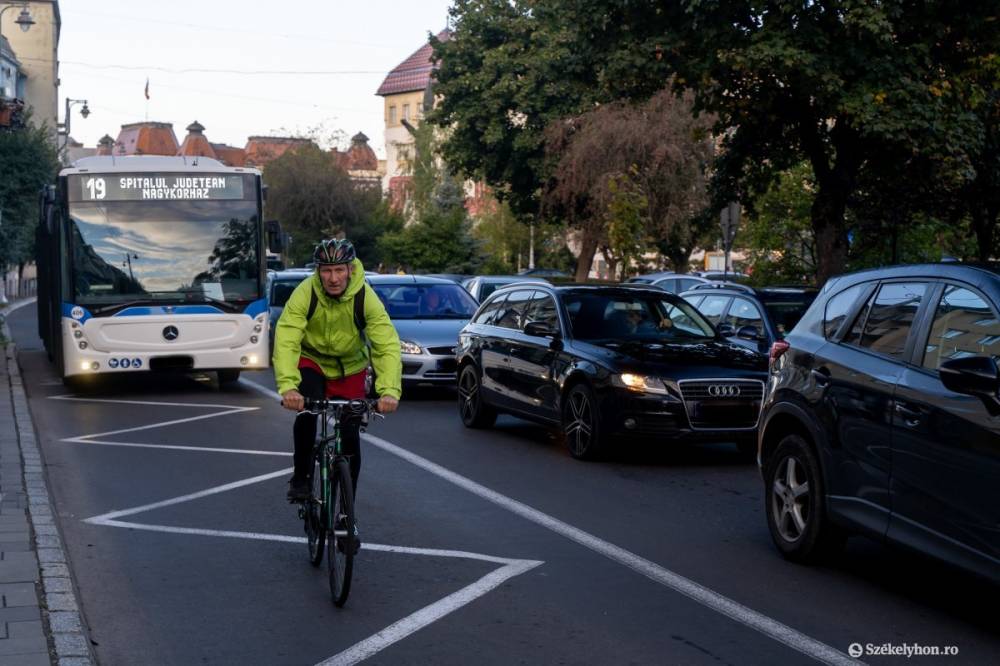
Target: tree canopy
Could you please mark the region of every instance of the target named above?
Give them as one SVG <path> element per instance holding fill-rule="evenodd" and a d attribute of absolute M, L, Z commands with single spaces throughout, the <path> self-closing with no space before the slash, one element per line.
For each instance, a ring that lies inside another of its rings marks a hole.
<path fill-rule="evenodd" d="M 40 193 L 43 186 L 54 183 L 59 167 L 57 152 L 49 137 L 51 131 L 45 126 L 38 127 L 32 124 L 29 116 L 24 127 L 11 132 L 0 132 L 0 274 L 4 273 L 8 266 L 25 264 L 34 256 L 34 233 L 38 222 Z"/>

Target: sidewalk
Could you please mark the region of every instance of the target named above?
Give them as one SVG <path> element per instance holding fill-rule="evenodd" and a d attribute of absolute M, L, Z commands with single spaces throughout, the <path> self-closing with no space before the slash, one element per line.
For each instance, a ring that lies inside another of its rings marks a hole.
<path fill-rule="evenodd" d="M 9 330 L 1 318 L 13 308 L 0 308 L 0 339 L 6 339 L 6 348 L 0 347 L 0 666 L 28 666 L 56 664 L 60 666 L 89 666 L 94 663 L 84 631 L 61 539 L 54 521 L 30 414 Z"/>

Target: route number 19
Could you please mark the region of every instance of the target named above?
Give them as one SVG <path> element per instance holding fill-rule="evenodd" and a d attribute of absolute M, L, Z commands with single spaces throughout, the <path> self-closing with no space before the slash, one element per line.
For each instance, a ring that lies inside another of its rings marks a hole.
<path fill-rule="evenodd" d="M 106 184 L 104 178 L 91 178 L 86 181 L 86 186 L 89 192 L 89 199 L 104 199 L 106 195 Z"/>

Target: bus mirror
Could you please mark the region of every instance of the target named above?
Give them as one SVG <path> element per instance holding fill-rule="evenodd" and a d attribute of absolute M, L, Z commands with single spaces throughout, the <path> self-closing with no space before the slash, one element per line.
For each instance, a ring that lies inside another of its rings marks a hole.
<path fill-rule="evenodd" d="M 269 250 L 274 253 L 282 253 L 285 249 L 285 236 L 282 232 L 280 222 L 276 220 L 268 220 L 266 224 L 267 245 Z"/>
<path fill-rule="evenodd" d="M 53 204 L 56 200 L 56 189 L 55 185 L 45 185 L 43 191 L 44 202 L 48 204 Z"/>
<path fill-rule="evenodd" d="M 268 197 L 268 185 L 262 183 L 261 188 L 261 193 L 262 201 L 266 202 Z"/>

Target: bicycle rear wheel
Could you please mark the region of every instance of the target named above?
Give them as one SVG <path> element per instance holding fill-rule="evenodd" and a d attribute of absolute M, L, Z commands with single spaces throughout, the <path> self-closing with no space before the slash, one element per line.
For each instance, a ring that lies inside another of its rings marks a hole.
<path fill-rule="evenodd" d="M 323 481 L 318 459 L 314 464 L 312 475 L 311 490 L 311 497 L 303 503 L 303 517 L 307 539 L 309 561 L 314 567 L 318 567 L 322 562 L 327 534 L 327 522 L 323 510 Z"/>
<path fill-rule="evenodd" d="M 331 530 L 327 542 L 330 591 L 335 605 L 340 608 L 345 604 L 350 590 L 357 534 L 353 498 L 353 487 L 348 462 L 342 458 L 336 458 L 330 471 L 331 488 L 330 519 Z"/>

